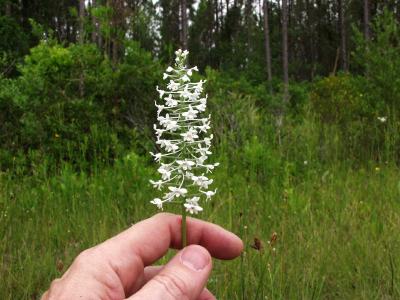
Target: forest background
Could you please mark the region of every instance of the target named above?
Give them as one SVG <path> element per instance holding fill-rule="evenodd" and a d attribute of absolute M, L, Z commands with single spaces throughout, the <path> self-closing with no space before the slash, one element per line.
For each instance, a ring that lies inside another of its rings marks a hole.
<path fill-rule="evenodd" d="M 219 299 L 398 299 L 400 295 L 400 177 L 400 0 L 283 0 L 279 1 L 255 0 L 164 0 L 156 1 L 134 0 L 0 0 L 0 279 L 0 299 L 37 299 L 55 277 L 61 276 L 78 252 L 107 238 L 133 223 L 157 213 L 149 202 L 156 193 L 147 181 L 155 176 L 156 167 L 148 153 L 155 150 L 154 136 L 156 85 L 163 86 L 162 73 L 173 61 L 175 49 L 186 48 L 190 51 L 189 64 L 200 68 L 199 78 L 206 79 L 214 140 L 214 160 L 222 163 L 213 176 L 219 195 L 205 206 L 205 211 L 200 217 L 217 223 L 237 233 L 245 242 L 245 251 L 241 259 L 230 263 L 216 263 L 209 287 Z"/>

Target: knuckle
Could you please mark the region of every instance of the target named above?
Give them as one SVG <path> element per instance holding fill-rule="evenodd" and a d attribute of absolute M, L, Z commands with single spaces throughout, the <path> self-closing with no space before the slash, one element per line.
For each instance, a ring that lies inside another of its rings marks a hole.
<path fill-rule="evenodd" d="M 50 291 L 52 290 L 56 290 L 59 285 L 61 281 L 61 279 L 57 279 L 53 280 L 51 284 L 49 289 Z"/>
<path fill-rule="evenodd" d="M 60 291 L 62 283 L 61 284 L 61 279 L 56 279 L 52 281 L 48 290 L 42 296 L 41 300 L 49 300 L 58 298 L 55 296 L 58 295 Z"/>
<path fill-rule="evenodd" d="M 158 218 L 164 218 L 173 216 L 175 215 L 170 213 L 164 212 L 159 212 L 161 213 L 156 213 L 158 214 L 154 215 L 154 218 L 160 219 Z"/>
<path fill-rule="evenodd" d="M 154 277 L 155 282 L 157 282 L 165 291 L 166 295 L 170 296 L 170 298 L 175 299 L 189 299 L 188 291 L 188 287 L 185 281 L 176 275 L 171 273 L 172 274 L 159 274 Z"/>
<path fill-rule="evenodd" d="M 77 267 L 81 267 L 90 264 L 91 259 L 92 261 L 93 254 L 91 249 L 87 249 L 83 251 L 75 258 L 73 264 L 79 266 Z"/>

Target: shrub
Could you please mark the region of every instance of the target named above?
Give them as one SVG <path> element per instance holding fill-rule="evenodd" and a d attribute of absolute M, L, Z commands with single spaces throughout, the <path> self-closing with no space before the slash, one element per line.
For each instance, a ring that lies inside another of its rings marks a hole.
<path fill-rule="evenodd" d="M 399 106 L 400 101 L 398 96 L 400 92 L 400 26 L 394 14 L 385 9 L 382 14 L 375 17 L 372 23 L 372 30 L 374 34 L 370 40 L 365 40 L 361 31 L 355 30 L 356 50 L 354 54 L 354 60 L 357 66 L 361 68 L 365 73 L 365 87 L 367 92 L 374 100 L 375 108 L 381 113 L 386 113 L 386 107 L 400 111 Z"/>
<path fill-rule="evenodd" d="M 368 94 L 367 81 L 366 77 L 354 76 L 347 74 L 342 74 L 338 76 L 331 76 L 323 79 L 315 83 L 312 89 L 311 96 L 311 108 L 316 117 L 321 124 L 320 131 L 320 136 L 321 142 L 332 149 L 336 147 L 338 158 L 349 158 L 357 161 L 383 159 L 383 149 L 387 148 L 389 142 L 387 132 L 396 126 L 396 119 L 388 116 L 389 112 L 382 109 L 384 106 L 381 99 L 377 99 L 375 95 Z M 398 137 L 394 142 L 393 137 L 390 139 L 391 149 L 398 147 Z M 331 139 L 336 139 L 336 142 L 332 143 Z"/>
<path fill-rule="evenodd" d="M 1 133 L 0 147 L 3 158 L 0 163 L 3 169 L 15 165 L 16 161 L 30 168 L 33 159 L 48 158 L 54 165 L 66 160 L 80 167 L 90 167 L 94 162 L 108 163 L 133 144 L 138 147 L 146 146 L 146 142 L 137 144 L 138 132 L 152 122 L 150 114 L 154 105 L 155 87 L 161 75 L 161 66 L 152 59 L 151 55 L 143 50 L 135 43 L 128 43 L 122 63 L 117 66 L 112 66 L 95 45 L 72 45 L 65 47 L 52 41 L 43 41 L 36 47 L 31 49 L 30 53 L 19 67 L 20 76 L 14 80 L 0 79 L 0 120 L 7 130 Z M 132 130 L 133 126 L 140 130 Z"/>
<path fill-rule="evenodd" d="M 368 117 L 372 112 L 368 104 L 368 98 L 364 93 L 362 88 L 364 81 L 361 77 L 354 77 L 348 74 L 342 74 L 338 76 L 330 76 L 318 81 L 314 84 L 310 95 L 311 105 L 320 118 L 323 123 L 339 124 L 345 126 L 350 122 Z"/>

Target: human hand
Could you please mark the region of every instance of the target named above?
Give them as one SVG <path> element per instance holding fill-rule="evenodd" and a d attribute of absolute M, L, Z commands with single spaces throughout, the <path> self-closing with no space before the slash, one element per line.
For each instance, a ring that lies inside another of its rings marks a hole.
<path fill-rule="evenodd" d="M 242 241 L 235 235 L 214 224 L 191 218 L 187 218 L 188 244 L 193 244 L 178 252 L 165 266 L 155 267 L 149 266 L 167 253 L 169 248 L 180 248 L 181 242 L 181 217 L 177 215 L 162 213 L 138 223 L 114 237 L 92 248 L 86 250 L 79 254 L 70 267 L 60 279 L 54 280 L 47 292 L 42 296 L 42 300 L 101 299 L 127 299 L 131 300 L 148 299 L 176 300 L 178 299 L 203 300 L 216 298 L 205 287 L 212 268 L 211 256 L 221 259 L 232 259 L 240 255 L 243 248 Z"/>

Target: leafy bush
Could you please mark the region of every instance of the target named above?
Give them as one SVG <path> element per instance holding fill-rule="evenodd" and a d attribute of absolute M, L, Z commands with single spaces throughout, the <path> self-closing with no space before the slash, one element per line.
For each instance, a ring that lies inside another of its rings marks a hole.
<path fill-rule="evenodd" d="M 339 158 L 349 158 L 357 161 L 383 159 L 383 149 L 389 147 L 392 149 L 398 147 L 399 143 L 398 133 L 388 140 L 388 131 L 393 132 L 393 128 L 397 128 L 397 119 L 393 117 L 388 117 L 389 111 L 384 112 L 382 108 L 385 104 L 380 100 L 368 94 L 367 81 L 366 77 L 354 76 L 347 74 L 342 74 L 338 76 L 331 76 L 323 79 L 315 83 L 312 89 L 311 96 L 311 108 L 321 126 L 320 127 L 320 140 L 331 150 L 336 148 Z M 332 139 L 337 141 L 332 143 Z"/>
<path fill-rule="evenodd" d="M 0 120 L 2 124 L 1 139 L 0 143 L 2 168 L 9 168 L 19 162 L 29 168 L 34 158 L 39 160 L 44 156 L 56 164 L 64 160 L 86 167 L 90 166 L 94 161 L 105 163 L 113 161 L 121 152 L 133 144 L 137 146 L 138 131 L 131 128 L 145 128 L 152 121 L 150 115 L 154 106 L 155 86 L 161 77 L 161 66 L 153 60 L 150 54 L 141 49 L 137 43 L 131 43 L 126 46 L 126 53 L 122 62 L 116 69 L 94 44 L 72 45 L 65 47 L 52 41 L 44 41 L 32 50 L 19 67 L 20 76 L 16 79 L 10 80 L 4 79 L 0 80 Z"/>
<path fill-rule="evenodd" d="M 372 112 L 368 104 L 368 98 L 363 92 L 362 87 L 365 81 L 360 77 L 354 77 L 348 74 L 342 74 L 340 75 L 327 77 L 319 81 L 314 84 L 310 96 L 311 104 L 314 110 L 318 115 L 323 123 L 339 124 L 345 126 L 347 126 L 349 122 L 369 117 Z"/>
<path fill-rule="evenodd" d="M 374 100 L 375 108 L 381 113 L 386 113 L 387 107 L 400 111 L 399 107 L 400 101 L 398 96 L 400 92 L 400 27 L 399 23 L 396 19 L 395 14 L 386 10 L 381 14 L 377 16 L 372 23 L 372 30 L 374 34 L 370 40 L 366 40 L 360 31 L 355 30 L 355 39 L 357 47 L 353 57 L 356 63 L 365 73 L 365 87 L 367 92 Z"/>
<path fill-rule="evenodd" d="M 15 66 L 17 61 L 19 61 L 20 57 L 28 51 L 28 38 L 21 27 L 16 20 L 10 17 L 6 16 L 0 16 L 0 37 L 1 35 L 0 44 L 0 75 L 15 75 Z"/>

